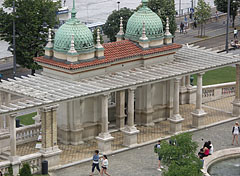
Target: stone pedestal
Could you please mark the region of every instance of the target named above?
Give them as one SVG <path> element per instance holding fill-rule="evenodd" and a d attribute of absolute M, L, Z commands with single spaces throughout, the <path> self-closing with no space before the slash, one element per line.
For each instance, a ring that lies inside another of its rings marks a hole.
<path fill-rule="evenodd" d="M 240 115 L 240 101 L 235 99 L 232 103 L 233 105 L 233 109 L 232 116 L 237 117 L 239 117 Z"/>
<path fill-rule="evenodd" d="M 148 126 L 152 126 L 154 125 L 153 120 L 153 112 L 154 112 L 152 108 L 144 111 L 142 111 L 136 110 L 136 123 L 141 125 Z"/>
<path fill-rule="evenodd" d="M 182 131 L 182 121 L 184 120 L 181 116 L 180 114 L 177 114 L 175 115 L 171 118 L 169 118 L 170 124 L 170 129 L 169 133 L 172 134 L 174 134 Z"/>
<path fill-rule="evenodd" d="M 84 129 L 82 128 L 78 128 L 80 129 L 73 130 L 72 129 L 70 134 L 71 136 L 71 142 L 69 142 L 73 145 L 79 145 L 84 143 L 82 140 L 82 134 Z"/>
<path fill-rule="evenodd" d="M 131 147 L 137 144 L 137 135 L 139 132 L 140 131 L 135 128 L 137 127 L 126 127 L 123 131 L 124 136 L 123 141 L 123 145 L 129 147 Z"/>
<path fill-rule="evenodd" d="M 193 117 L 192 126 L 192 127 L 196 127 L 197 128 L 201 126 L 205 125 L 204 120 L 204 118 L 207 113 L 203 111 L 205 110 L 202 109 L 200 110 L 195 110 L 195 111 L 191 113 Z"/>
<path fill-rule="evenodd" d="M 52 168 L 59 165 L 60 163 L 60 155 L 62 151 L 56 146 L 55 147 L 45 148 L 41 149 L 40 152 L 41 153 L 42 153 L 43 160 L 47 160 L 48 162 L 48 167 L 51 168 Z"/>
<path fill-rule="evenodd" d="M 20 161 L 18 156 L 10 156 L 9 160 L 10 160 L 12 166 L 13 172 L 13 176 L 18 176 L 19 172 L 20 167 L 19 169 L 19 167 L 21 162 Z"/>
<path fill-rule="evenodd" d="M 110 133 L 100 133 L 99 136 L 96 137 L 98 144 L 98 148 L 100 152 L 100 153 L 104 154 L 108 153 L 112 151 L 111 145 L 113 140 L 114 140 L 114 137 L 111 136 Z"/>

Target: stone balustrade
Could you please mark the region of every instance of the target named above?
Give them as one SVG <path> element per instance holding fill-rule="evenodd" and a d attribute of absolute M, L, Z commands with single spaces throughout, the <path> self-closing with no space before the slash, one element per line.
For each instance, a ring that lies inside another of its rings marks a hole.
<path fill-rule="evenodd" d="M 233 96 L 235 95 L 235 87 L 236 83 L 234 82 L 230 82 L 228 83 L 216 84 L 207 86 L 203 86 L 202 95 L 203 99 L 203 103 L 204 103 L 226 97 Z"/>
<path fill-rule="evenodd" d="M 21 169 L 24 163 L 28 163 L 30 165 L 31 171 L 33 174 L 41 172 L 42 155 L 41 153 L 33 153 L 35 154 L 31 154 L 19 157 L 19 162 L 11 163 L 10 161 L 6 161 L 0 162 L 0 170 L 3 174 L 3 175 L 8 173 L 8 169 L 11 167 L 16 170 L 17 170 Z"/>
<path fill-rule="evenodd" d="M 16 136 L 17 144 L 23 144 L 29 142 L 36 141 L 40 133 L 41 129 L 41 123 L 37 123 L 39 124 L 35 124 L 22 127 L 18 128 L 17 127 L 16 134 L 17 132 Z"/>

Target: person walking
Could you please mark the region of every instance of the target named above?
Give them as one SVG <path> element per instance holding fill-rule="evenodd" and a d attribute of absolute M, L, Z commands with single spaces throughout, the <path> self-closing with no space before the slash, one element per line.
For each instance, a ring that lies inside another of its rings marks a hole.
<path fill-rule="evenodd" d="M 162 157 L 160 153 L 161 146 L 161 142 L 159 139 L 158 143 L 154 146 L 154 152 L 158 154 L 158 169 L 156 170 L 161 171 L 163 170 L 160 170 L 164 167 L 160 165 L 162 164 L 161 163 Z"/>
<path fill-rule="evenodd" d="M 108 176 L 109 176 L 111 175 L 107 173 L 108 165 L 108 163 L 109 165 L 108 160 L 106 155 L 103 155 L 103 157 L 101 161 L 102 161 L 102 167 L 100 173 L 101 176 L 103 176 L 103 173 L 107 175 Z"/>
<path fill-rule="evenodd" d="M 183 33 L 184 27 L 183 21 L 182 23 L 181 21 L 180 28 L 180 34 Z"/>
<path fill-rule="evenodd" d="M 91 175 L 89 176 L 92 176 L 94 172 L 95 168 L 95 166 L 98 171 L 100 174 L 99 161 L 99 151 L 97 150 L 95 150 L 95 154 L 93 156 L 92 171 Z"/>
<path fill-rule="evenodd" d="M 234 145 L 234 139 L 236 142 L 237 145 L 238 143 L 238 136 L 240 132 L 240 129 L 238 121 L 237 123 L 236 121 L 235 126 L 233 126 L 232 131 L 233 138 L 232 141 L 232 145 Z"/>
<path fill-rule="evenodd" d="M 238 33 L 238 31 L 235 27 L 234 29 L 234 39 L 237 39 Z"/>

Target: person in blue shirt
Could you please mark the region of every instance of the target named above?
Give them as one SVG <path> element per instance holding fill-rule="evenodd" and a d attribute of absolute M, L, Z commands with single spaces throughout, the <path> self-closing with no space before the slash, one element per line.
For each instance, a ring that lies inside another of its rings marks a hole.
<path fill-rule="evenodd" d="M 93 156 L 92 170 L 92 174 L 89 176 L 92 176 L 94 172 L 95 168 L 96 166 L 96 168 L 99 172 L 100 174 L 99 161 L 99 151 L 97 150 L 95 150 L 95 154 Z"/>

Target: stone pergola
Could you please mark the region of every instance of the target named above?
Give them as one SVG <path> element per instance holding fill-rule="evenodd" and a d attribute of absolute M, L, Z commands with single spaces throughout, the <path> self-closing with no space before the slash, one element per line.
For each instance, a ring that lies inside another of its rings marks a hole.
<path fill-rule="evenodd" d="M 202 108 L 202 77 L 204 72 L 231 65 L 237 63 L 237 75 L 236 98 L 234 102 L 234 107 L 233 114 L 238 117 L 240 113 L 239 107 L 240 103 L 240 88 L 239 84 L 240 76 L 239 68 L 240 56 L 222 53 L 218 53 L 209 49 L 186 45 L 174 55 L 174 61 L 165 63 L 146 66 L 99 76 L 97 76 L 79 81 L 71 81 L 61 80 L 42 75 L 28 76 L 23 76 L 19 78 L 4 80 L 0 84 L 0 90 L 5 94 L 14 94 L 31 99 L 21 102 L 4 104 L 0 105 L 0 116 L 5 115 L 10 115 L 11 154 L 14 158 L 16 154 L 16 136 L 15 121 L 16 113 L 22 111 L 35 108 L 40 108 L 41 112 L 43 136 L 43 146 L 42 151 L 47 157 L 54 156 L 51 154 L 60 152 L 57 146 L 57 133 L 56 114 L 57 104 L 74 100 L 79 100 L 91 97 L 101 96 L 101 132 L 97 138 L 100 151 L 107 152 L 111 150 L 111 142 L 113 138 L 108 130 L 108 97 L 110 93 L 117 91 L 116 114 L 119 118 L 116 123 L 120 126 L 124 133 L 124 145 L 129 147 L 137 143 L 137 135 L 138 131 L 134 125 L 134 92 L 137 87 L 146 86 L 150 92 L 152 84 L 168 80 L 174 80 L 173 109 L 173 113 L 169 119 L 170 123 L 169 133 L 175 133 L 182 130 L 182 121 L 184 120 L 179 113 L 179 93 L 184 79 L 189 86 L 190 75 L 194 74 L 198 74 L 197 86 L 196 107 L 194 112 L 192 112 L 193 118 L 192 126 L 197 127 L 202 125 L 203 119 L 206 114 Z M 124 128 L 123 120 L 125 116 L 124 111 L 124 90 L 128 90 L 128 115 L 127 124 Z"/>

